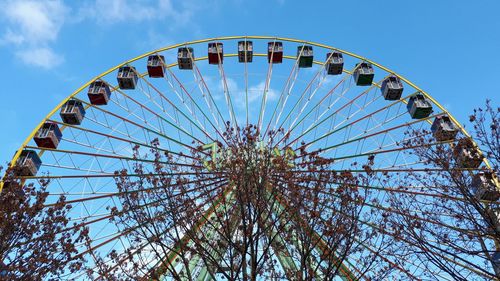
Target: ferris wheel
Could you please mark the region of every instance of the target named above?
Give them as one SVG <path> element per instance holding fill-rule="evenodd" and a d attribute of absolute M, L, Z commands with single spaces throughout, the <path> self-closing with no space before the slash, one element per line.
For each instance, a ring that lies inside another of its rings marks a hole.
<path fill-rule="evenodd" d="M 313 245 L 307 263 L 315 269 L 310 280 L 353 280 L 372 278 L 420 279 L 428 273 L 436 279 L 450 280 L 450 274 L 432 265 L 426 257 L 427 250 L 399 236 L 399 230 L 389 223 L 382 223 L 388 214 L 432 224 L 441 229 L 462 234 L 461 227 L 450 214 L 432 209 L 434 202 L 460 202 L 461 198 L 443 196 L 435 187 L 418 185 L 402 187 L 396 185 L 397 180 L 417 174 L 436 176 L 439 171 L 417 157 L 406 144 L 416 137 L 407 132 L 424 130 L 438 144 L 458 146 L 459 139 L 470 136 L 451 114 L 426 92 L 393 71 L 364 57 L 327 45 L 295 39 L 264 36 L 235 36 L 204 39 L 160 48 L 124 62 L 98 75 L 61 101 L 36 127 L 17 151 L 11 162 L 19 168 L 15 176 L 25 184 L 48 180 L 49 206 L 63 194 L 71 208 L 71 221 L 88 227 L 90 240 L 77 246 L 79 255 L 84 256 L 90 270 L 84 273 L 69 273 L 61 278 L 105 278 L 106 273 L 125 273 L 137 265 L 145 279 L 174 280 L 218 280 L 228 276 L 243 278 L 242 257 L 231 257 L 239 246 L 220 242 L 222 236 L 243 237 L 235 198 L 242 187 L 219 167 L 225 165 L 228 170 L 237 164 L 226 161 L 243 149 L 237 144 L 247 143 L 251 134 L 254 150 L 288 162 L 281 174 L 305 173 L 305 163 L 326 160 L 324 167 L 335 176 L 347 172 L 356 178 L 356 192 L 363 200 L 362 207 L 347 210 L 337 222 L 350 221 L 349 214 L 356 214 L 354 235 L 348 246 L 330 249 L 329 234 L 320 227 L 307 227 L 306 214 L 292 214 L 292 193 L 285 195 L 268 189 L 262 198 L 277 196 L 266 210 L 275 221 L 283 222 L 280 212 L 291 218 L 279 228 L 275 223 L 262 235 L 268 240 L 266 249 L 254 249 L 270 261 L 255 280 L 293 280 L 301 266 L 300 252 L 305 243 L 289 224 L 308 229 Z M 473 279 L 491 278 L 493 269 L 482 265 L 491 258 L 480 254 L 456 255 L 443 251 L 436 256 Z M 468 172 L 481 177 L 489 165 L 479 154 L 465 150 L 460 158 Z M 170 203 L 182 197 L 183 203 L 175 208 L 192 208 L 192 212 L 180 210 L 179 221 L 185 228 L 176 227 L 174 211 L 162 205 L 167 196 Z M 340 184 L 329 181 L 318 200 L 351 195 L 335 193 Z M 265 175 L 257 179 L 274 178 L 270 182 L 286 190 L 288 176 Z M 319 221 L 328 221 L 336 213 L 324 205 L 316 216 Z M 215 269 L 198 254 L 203 245 L 210 256 L 210 262 L 225 265 Z M 328 270 L 321 259 L 324 255 L 341 256 Z M 406 196 L 408 206 L 394 206 L 395 198 Z M 494 241 L 486 238 L 482 246 L 495 250 Z M 413 212 L 416 205 L 429 206 L 428 213 L 423 211 Z M 234 269 L 234 263 L 241 263 L 236 276 L 225 273 Z M 139 210 L 144 217 L 133 219 L 134 208 Z M 245 162 L 245 171 L 252 170 L 254 162 Z M 195 246 L 192 235 L 204 235 Z M 497 195 L 483 195 L 483 204 Z M 160 235 L 146 229 L 161 227 Z M 221 230 L 226 225 L 232 231 L 228 234 Z M 304 151 L 317 158 L 304 158 Z M 307 201 L 309 196 L 302 194 L 300 200 Z M 397 252 L 413 247 L 415 251 Z M 253 194 L 254 190 L 245 190 L 244 194 Z M 10 183 L 1 181 L 4 189 Z"/>

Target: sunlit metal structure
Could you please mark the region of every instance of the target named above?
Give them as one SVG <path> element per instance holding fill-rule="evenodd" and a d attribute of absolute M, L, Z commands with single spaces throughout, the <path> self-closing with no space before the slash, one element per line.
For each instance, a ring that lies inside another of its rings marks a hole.
<path fill-rule="evenodd" d="M 15 154 L 11 162 L 25 167 L 18 176 L 25 184 L 48 178 L 51 182 L 48 189 L 53 200 L 63 193 L 72 207 L 72 220 L 90 227 L 91 245 L 79 245 L 79 254 L 86 256 L 89 263 L 95 262 L 93 253 L 105 256 L 112 251 L 123 254 L 130 243 L 121 229 L 109 220 L 114 215 L 109 209 L 122 207 L 115 181 L 116 171 L 123 170 L 133 171 L 133 163 L 140 163 L 146 167 L 153 165 L 153 159 L 136 157 L 131 151 L 135 146 L 150 149 L 152 140 L 159 139 L 161 151 L 175 154 L 172 165 L 177 167 L 174 173 L 190 173 L 187 156 L 194 146 L 201 146 L 208 151 L 207 157 L 215 158 L 216 142 L 223 142 L 223 132 L 228 121 L 234 127 L 255 124 L 261 133 L 261 141 L 265 143 L 269 132 L 281 129 L 290 137 L 287 143 L 276 142 L 276 152 L 298 157 L 301 141 L 310 149 L 331 160 L 338 171 L 348 169 L 353 162 L 364 162 L 369 155 L 377 157 L 372 172 L 378 175 L 397 172 L 401 177 L 410 172 L 426 171 L 426 164 L 418 161 L 402 145 L 410 129 L 430 129 L 434 120 L 444 120 L 446 128 L 437 127 L 442 123 L 435 123 L 433 130 L 454 130 L 435 141 L 453 142 L 457 136 L 470 137 L 465 130 L 450 113 L 429 94 L 392 70 L 368 59 L 341 49 L 318 43 L 295 39 L 266 36 L 235 36 L 211 38 L 181 43 L 162 48 L 140 55 L 101 73 L 66 97 L 35 127 Z M 444 200 L 433 188 L 409 187 L 403 190 L 381 181 L 372 185 L 358 187 L 375 192 L 371 199 L 377 199 L 378 203 L 368 204 L 366 212 L 375 212 L 381 220 L 385 212 L 391 212 L 390 203 L 385 199 L 388 193 L 414 193 L 432 200 Z M 338 279 L 355 280 L 360 272 L 355 266 L 365 253 L 376 251 L 378 241 L 358 237 L 360 252 L 349 257 L 341 264 Z M 380 259 L 393 268 L 396 276 L 405 276 L 411 279 L 423 268 L 416 256 L 395 258 L 384 256 L 384 250 L 378 249 Z M 157 272 L 166 263 L 143 253 L 141 257 L 132 255 L 127 258 L 140 260 L 146 272 Z M 218 279 L 194 256 L 189 267 L 196 275 L 196 280 Z M 56 131 L 58 145 L 37 145 L 36 138 L 45 127 Z M 277 271 L 284 271 L 295 266 L 296 262 L 275 249 Z M 362 226 L 390 239 L 394 238 L 392 229 L 379 229 L 377 221 L 361 221 Z M 474 276 L 487 277 L 487 271 L 480 271 L 465 262 L 451 260 Z M 490 168 L 487 159 L 479 159 L 469 166 L 471 173 Z M 187 270 L 172 253 L 164 259 L 180 272 Z M 200 205 L 209 220 L 215 206 L 208 202 Z M 481 198 L 498 199 L 497 192 L 479 194 Z M 484 261 L 489 257 L 479 255 L 465 260 Z M 427 220 L 424 214 L 416 214 L 414 220 Z M 436 272 L 438 278 L 448 279 L 446 273 Z M 116 267 L 115 261 L 108 260 L 111 269 Z M 279 247 L 292 247 L 283 240 Z M 204 168 L 208 174 L 212 171 L 207 163 Z M 201 232 L 206 220 L 198 223 Z M 352 173 L 368 173 L 361 168 Z M 487 246 L 495 250 L 493 242 L 489 241 Z M 169 281 L 168 273 L 159 278 Z M 143 247 L 148 247 L 148 240 L 144 238 Z M 285 151 L 284 146 L 291 147 L 294 151 Z M 83 278 L 69 275 L 63 278 Z M 402 247 L 407 242 L 397 241 Z M 450 261 L 452 256 L 442 256 Z"/>

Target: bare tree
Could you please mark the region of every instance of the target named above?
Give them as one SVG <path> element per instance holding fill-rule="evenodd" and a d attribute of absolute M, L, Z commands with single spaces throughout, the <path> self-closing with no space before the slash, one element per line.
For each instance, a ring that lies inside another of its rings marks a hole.
<path fill-rule="evenodd" d="M 344 265 L 348 257 L 362 252 L 361 240 L 369 236 L 359 220 L 368 194 L 356 187 L 370 181 L 371 175 L 357 176 L 347 170 L 339 172 L 332 169 L 332 160 L 320 157 L 318 152 L 308 153 L 304 146 L 294 150 L 289 146 L 276 147 L 273 137 L 284 132 L 270 132 L 267 143 L 262 143 L 256 126 L 235 129 L 228 125 L 223 140 L 209 146 L 215 151 L 207 152 L 204 145 L 194 145 L 189 155 L 160 152 L 158 139 L 152 142 L 152 149 L 145 151 L 135 146 L 135 157 L 146 158 L 140 153 L 149 153 L 154 160 L 151 168 L 139 162 L 135 164 L 133 173 L 139 177 L 129 177 L 126 170 L 116 172 L 116 182 L 120 192 L 121 206 L 112 208 L 113 220 L 129 238 L 130 246 L 122 253 L 113 252 L 106 257 L 98 259 L 97 273 L 110 279 L 126 276 L 131 280 L 147 277 L 169 276 L 176 280 L 191 280 L 201 276 L 234 280 L 331 280 L 340 275 L 352 279 L 358 279 L 367 274 L 376 263 L 377 251 L 358 260 L 357 272 Z M 384 269 L 371 276 L 383 276 Z M 369 170 L 373 158 L 364 166 Z M 379 240 L 378 248 L 385 244 Z"/>
<path fill-rule="evenodd" d="M 49 181 L 41 179 L 40 186 L 31 183 L 24 186 L 20 180 L 15 178 L 16 167 L 8 169 L 4 178 L 5 185 L 0 195 L 0 253 L 1 257 L 0 272 L 0 280 L 55 280 L 61 275 L 77 272 L 83 270 L 83 257 L 77 255 L 77 245 L 83 242 L 88 232 L 86 228 L 81 225 L 71 225 L 69 213 L 73 206 L 67 204 L 64 196 L 60 196 L 56 202 L 49 202 L 47 188 Z"/>
<path fill-rule="evenodd" d="M 478 146 L 467 136 L 458 134 L 455 138 L 438 141 L 430 131 L 418 130 L 408 132 L 405 147 L 416 155 L 425 168 L 423 171 L 413 171 L 404 177 L 394 178 L 389 181 L 400 191 L 391 194 L 388 222 L 397 232 L 399 241 L 406 246 L 394 248 L 394 253 L 403 256 L 407 256 L 418 261 L 427 276 L 444 276 L 456 280 L 491 280 L 500 277 L 498 256 L 494 256 L 500 244 L 500 230 L 498 206 L 499 190 L 497 177 L 500 157 L 499 134 L 499 118 L 500 108 L 493 108 L 489 100 L 484 109 L 476 109 L 470 119 L 473 126 L 472 135 Z M 490 167 L 480 165 L 484 157 L 491 163 Z"/>

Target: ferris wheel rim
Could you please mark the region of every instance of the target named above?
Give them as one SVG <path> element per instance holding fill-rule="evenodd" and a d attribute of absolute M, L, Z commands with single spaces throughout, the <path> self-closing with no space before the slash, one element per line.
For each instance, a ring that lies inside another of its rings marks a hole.
<path fill-rule="evenodd" d="M 33 148 L 28 145 L 41 126 L 47 121 L 51 121 L 50 119 L 62 106 L 66 102 L 82 92 L 87 87 L 93 82 L 111 73 L 120 67 L 130 64 L 146 57 L 179 47 L 208 42 L 240 39 L 277 40 L 296 43 L 307 44 L 330 50 L 338 51 L 349 56 L 353 57 L 372 64 L 377 67 L 385 71 L 398 77 L 416 90 L 424 95 L 443 111 L 441 114 L 447 114 L 453 122 L 466 137 L 470 136 L 465 129 L 456 120 L 450 113 L 428 94 L 424 91 L 405 78 L 383 66 L 368 59 L 340 49 L 313 42 L 287 38 L 267 36 L 233 36 L 231 37 L 218 37 L 186 42 L 165 47 L 145 53 L 132 59 L 126 61 L 107 70 L 94 78 L 90 80 L 68 96 L 49 113 L 31 133 L 20 147 L 11 161 L 11 165 L 15 165 L 19 157 L 22 150 L 28 148 Z M 194 61 L 199 61 L 208 60 L 207 56 L 202 57 L 197 57 Z M 293 60 L 298 59 L 294 56 L 288 56 L 284 55 L 283 58 Z M 324 61 L 313 61 L 314 64 L 320 65 L 324 65 Z M 380 85 L 375 82 L 373 82 L 370 88 L 374 86 L 380 89 Z M 224 57 L 234 57 L 238 54 L 224 54 Z M 43 154 L 46 150 L 50 151 L 50 149 L 40 149 L 39 155 Z M 254 56 L 265 56 L 266 54 L 258 53 L 254 53 Z M 165 66 L 169 68 L 178 65 L 174 63 Z M 491 168 L 485 157 L 484 161 L 487 167 Z M 3 181 L 0 181 L 0 193 L 3 186 Z M 348 70 L 344 69 L 344 73 L 353 74 Z M 68 126 L 61 123 L 63 129 Z M 431 123 L 430 119 L 426 119 L 425 122 Z M 406 103 L 405 99 L 400 101 Z"/>
<path fill-rule="evenodd" d="M 230 36 L 214 37 L 184 42 L 159 48 L 142 54 L 110 68 L 91 79 L 78 88 L 72 93 L 65 98 L 50 111 L 28 135 L 16 152 L 9 163 L 9 167 L 14 166 L 22 151 L 28 144 L 43 124 L 52 116 L 69 100 L 75 96 L 87 87 L 93 82 L 116 70 L 121 67 L 139 60 L 151 55 L 173 49 L 185 46 L 215 41 L 224 41 L 240 39 L 275 40 L 296 43 L 308 44 L 314 46 L 339 52 L 347 55 L 367 62 L 383 70 L 396 76 L 421 93 L 446 114 L 465 136 L 470 138 L 470 135 L 464 127 L 450 112 L 428 93 L 419 87 L 408 79 L 394 71 L 374 61 L 360 55 L 338 48 L 316 42 L 284 37 L 268 36 L 243 35 L 241 36 Z M 484 162 L 487 168 L 492 168 L 487 158 L 484 158 Z M 3 178 L 0 181 L 0 194 L 3 189 L 4 183 Z M 283 58 L 290 59 L 294 59 L 297 57 L 289 56 L 283 56 Z M 234 54 L 224 54 L 224 57 L 238 56 Z M 206 60 L 207 56 L 196 58 L 196 60 Z M 313 61 L 314 64 L 324 64 L 324 62 L 318 61 Z M 471 139 L 482 154 L 480 149 L 473 138 Z M 169 68 L 178 64 L 175 63 L 167 66 Z M 377 87 L 381 87 L 374 82 Z"/>

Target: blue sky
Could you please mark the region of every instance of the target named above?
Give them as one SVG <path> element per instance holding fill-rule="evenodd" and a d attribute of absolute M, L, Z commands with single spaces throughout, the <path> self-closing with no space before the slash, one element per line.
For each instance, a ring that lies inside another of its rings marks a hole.
<path fill-rule="evenodd" d="M 500 101 L 500 67 L 500 17 L 500 2 L 492 0 L 476 1 L 368 1 L 292 1 L 288 0 L 266 1 L 193 1 L 153 0 L 23 1 L 0 1 L 0 54 L 2 85 L 0 107 L 0 161 L 6 162 L 40 120 L 66 96 L 94 76 L 115 65 L 145 52 L 171 44 L 210 37 L 236 35 L 266 35 L 298 38 L 327 44 L 362 55 L 388 67 L 411 80 L 432 95 L 463 123 L 467 123 L 467 117 L 474 107 L 482 106 L 488 97 L 498 105 Z"/>

